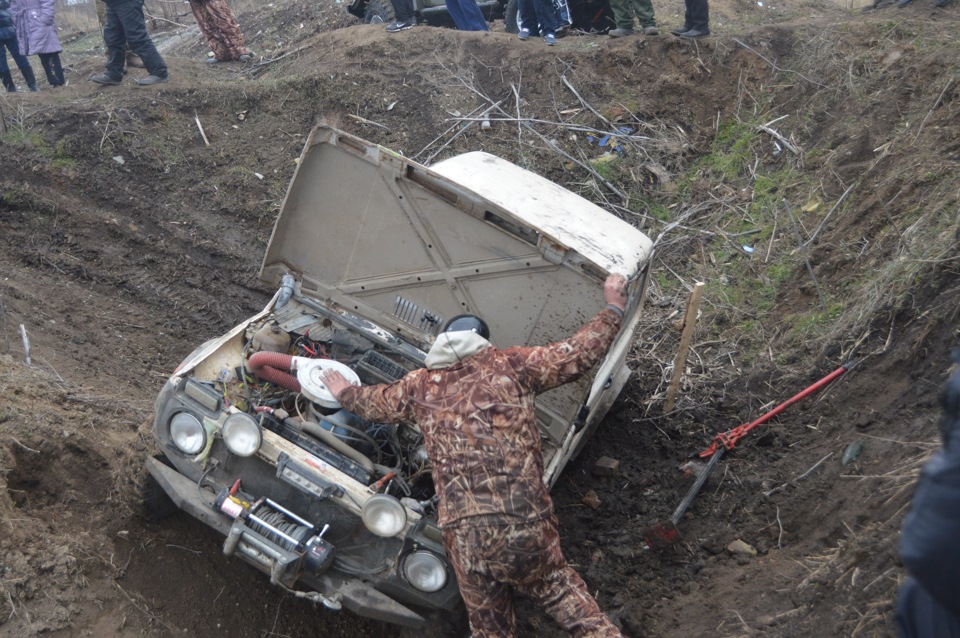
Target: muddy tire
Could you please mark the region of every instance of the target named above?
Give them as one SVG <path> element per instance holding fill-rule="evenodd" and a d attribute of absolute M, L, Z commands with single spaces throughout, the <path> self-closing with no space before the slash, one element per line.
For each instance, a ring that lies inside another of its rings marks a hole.
<path fill-rule="evenodd" d="M 467 638 L 470 634 L 465 608 L 462 603 L 454 611 L 444 612 L 435 612 L 427 616 L 427 622 L 423 627 L 416 629 L 405 628 L 400 631 L 399 638 Z"/>
<path fill-rule="evenodd" d="M 371 24 L 389 24 L 395 21 L 395 12 L 390 0 L 369 0 L 365 9 L 364 16 L 364 23 Z"/>
<path fill-rule="evenodd" d="M 505 10 L 504 17 L 505 31 L 508 33 L 515 34 L 519 33 L 518 4 L 518 0 L 508 0 Z"/>
<path fill-rule="evenodd" d="M 178 508 L 153 476 L 148 472 L 146 468 L 142 467 L 136 481 L 138 504 L 138 512 L 141 518 L 149 522 L 155 522 L 170 516 L 178 511 Z M 163 454 L 158 454 L 153 457 L 168 466 L 173 467 Z"/>

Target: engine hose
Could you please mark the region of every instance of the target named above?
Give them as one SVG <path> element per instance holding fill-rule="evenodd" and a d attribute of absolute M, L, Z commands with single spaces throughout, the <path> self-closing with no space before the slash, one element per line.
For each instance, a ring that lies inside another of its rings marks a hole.
<path fill-rule="evenodd" d="M 301 422 L 294 421 L 293 424 L 299 426 L 303 431 L 320 440 L 329 446 L 362 466 L 369 471 L 373 472 L 374 466 L 371 460 L 347 444 L 330 431 L 324 428 L 318 423 L 306 420 Z"/>
<path fill-rule="evenodd" d="M 257 377 L 285 388 L 297 393 L 301 392 L 301 385 L 295 376 L 283 370 L 290 370 L 293 362 L 293 356 L 282 353 L 261 351 L 253 354 L 249 360 L 250 369 Z"/>

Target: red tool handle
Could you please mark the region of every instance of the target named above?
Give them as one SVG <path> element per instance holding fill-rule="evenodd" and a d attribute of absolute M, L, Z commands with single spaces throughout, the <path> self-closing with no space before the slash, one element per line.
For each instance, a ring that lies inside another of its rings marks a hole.
<path fill-rule="evenodd" d="M 749 424 L 738 426 L 724 433 L 718 434 L 709 448 L 698 455 L 703 459 L 712 456 L 721 446 L 728 450 L 732 449 L 738 441 L 751 430 L 769 420 L 781 412 L 790 405 L 817 391 L 843 374 L 852 367 L 853 363 L 848 362 L 828 375 Z"/>

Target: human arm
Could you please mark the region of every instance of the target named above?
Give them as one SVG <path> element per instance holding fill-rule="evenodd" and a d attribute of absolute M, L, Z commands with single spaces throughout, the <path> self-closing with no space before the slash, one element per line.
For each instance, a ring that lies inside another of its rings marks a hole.
<path fill-rule="evenodd" d="M 334 370 L 326 370 L 322 376 L 324 383 L 344 409 L 370 421 L 387 423 L 408 422 L 413 420 L 403 380 L 390 384 L 376 385 L 360 387 L 353 385 L 340 373 Z"/>
<path fill-rule="evenodd" d="M 612 274 L 604 283 L 603 291 L 606 307 L 570 338 L 544 346 L 511 349 L 510 360 L 525 385 L 538 393 L 545 391 L 574 380 L 595 366 L 605 355 L 620 327 L 620 320 L 627 303 L 626 288 L 627 280 L 621 275 Z"/>

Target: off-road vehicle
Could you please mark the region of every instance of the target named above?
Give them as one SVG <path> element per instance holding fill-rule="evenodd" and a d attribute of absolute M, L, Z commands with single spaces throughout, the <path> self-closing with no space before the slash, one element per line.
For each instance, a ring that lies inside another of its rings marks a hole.
<path fill-rule="evenodd" d="M 602 307 L 601 284 L 610 271 L 629 276 L 629 300 L 621 332 L 595 374 L 539 396 L 536 404 L 545 460 L 544 482 L 550 487 L 607 412 L 631 372 L 624 362 L 636 327 L 652 251 L 651 241 L 634 227 L 546 179 L 485 152 L 469 152 L 427 167 L 333 128 L 319 126 L 310 134 L 279 214 L 260 271 L 262 281 L 277 291 L 263 310 L 190 354 L 169 377 L 157 399 L 153 432 L 162 454 L 147 460 L 148 472 L 176 506 L 224 535 L 223 553 L 256 566 L 276 585 L 335 610 L 344 607 L 360 615 L 412 627 L 461 604 L 454 574 L 445 556 L 436 516 L 437 501 L 421 433 L 410 423 L 370 423 L 342 410 L 321 380 L 321 371 L 333 368 L 364 384 L 390 383 L 423 364 L 425 354 L 448 319 L 463 312 L 477 314 L 488 322 L 495 346 L 544 344 L 567 337 Z"/>

